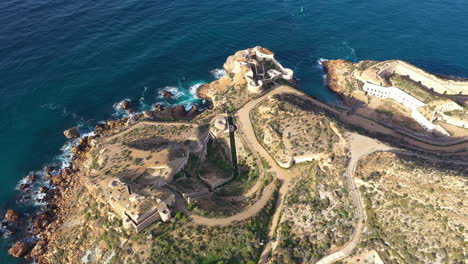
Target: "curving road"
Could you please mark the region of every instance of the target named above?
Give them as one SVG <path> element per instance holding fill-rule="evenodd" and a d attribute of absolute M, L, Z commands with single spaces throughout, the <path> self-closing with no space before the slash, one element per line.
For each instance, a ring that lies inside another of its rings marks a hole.
<path fill-rule="evenodd" d="M 361 127 L 370 132 L 390 135 L 415 148 L 431 152 L 462 152 L 468 150 L 468 142 L 449 145 L 438 142 L 430 143 L 417 140 L 405 135 L 398 133 L 391 129 L 378 123 L 360 116 L 342 112 L 324 103 L 320 102 L 293 88 L 286 86 L 277 86 L 262 96 L 245 104 L 236 114 L 236 119 L 238 128 L 237 132 L 256 155 L 263 158 L 270 166 L 269 172 L 281 181 L 282 185 L 279 190 L 279 194 L 268 237 L 269 242 L 263 252 L 259 263 L 267 263 L 269 254 L 276 244 L 271 240 L 274 236 L 280 219 L 283 203 L 290 186 L 291 176 L 288 170 L 280 167 L 270 155 L 257 140 L 250 118 L 250 111 L 267 97 L 277 94 L 293 94 L 323 109 L 336 115 L 342 122 Z M 362 202 L 354 181 L 354 172 L 357 162 L 366 155 L 376 151 L 387 151 L 393 149 L 376 140 L 352 132 L 349 136 L 349 147 L 351 154 L 351 158 L 344 176 L 353 202 L 355 206 L 357 222 L 350 241 L 336 251 L 322 258 L 317 263 L 322 264 L 335 262 L 349 255 L 358 244 L 365 226 L 366 217 Z M 221 225 L 228 225 L 236 221 L 241 221 L 254 216 L 264 207 L 272 195 L 275 188 L 273 180 L 264 190 L 261 197 L 255 204 L 236 215 L 225 218 L 209 218 L 191 214 L 184 205 L 183 210 L 197 224 L 210 226 Z"/>
<path fill-rule="evenodd" d="M 345 176 L 346 183 L 352 200 L 355 207 L 356 221 L 357 221 L 350 241 L 344 245 L 341 249 L 320 259 L 316 264 L 326 264 L 335 262 L 348 256 L 355 248 L 358 244 L 365 226 L 366 216 L 359 191 L 356 187 L 354 180 L 354 174 L 355 168 L 359 160 L 371 153 L 378 151 L 388 151 L 393 149 L 389 146 L 385 145 L 374 139 L 353 133 L 348 136 L 349 148 L 351 154 L 351 158 L 344 176 Z"/>

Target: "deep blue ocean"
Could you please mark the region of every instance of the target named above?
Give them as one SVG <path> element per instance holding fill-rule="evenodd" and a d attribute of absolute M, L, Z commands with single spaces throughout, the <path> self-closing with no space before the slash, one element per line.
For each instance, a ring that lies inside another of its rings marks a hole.
<path fill-rule="evenodd" d="M 15 188 L 22 178 L 52 162 L 60 162 L 64 157 L 62 148 L 67 142 L 62 133 L 64 129 L 78 125 L 84 131 L 98 122 L 119 116 L 113 105 L 126 97 L 138 101 L 142 110 L 157 102 L 190 104 L 201 102 L 189 92 L 196 84 L 214 80 L 212 70 L 221 68 L 227 56 L 240 49 L 261 45 L 273 50 L 281 63 L 294 70 L 302 90 L 325 101 L 339 100 L 324 87 L 321 69 L 318 64 L 319 59 L 375 60 L 402 59 L 434 72 L 468 77 L 468 18 L 468 3 L 464 0 L 428 0 L 424 1 L 390 0 L 373 1 L 357 0 L 279 0 L 273 1 L 215 0 L 184 1 L 116 0 L 2 0 L 0 4 L 0 211 L 1 219 L 7 208 L 17 208 L 25 212 L 31 209 L 17 203 L 19 193 Z M 15 259 L 8 257 L 5 250 L 12 244 L 11 238 L 0 239 L 0 263 L 18 263 Z M 158 92 L 165 87 L 179 91 L 177 100 L 164 101 Z"/>

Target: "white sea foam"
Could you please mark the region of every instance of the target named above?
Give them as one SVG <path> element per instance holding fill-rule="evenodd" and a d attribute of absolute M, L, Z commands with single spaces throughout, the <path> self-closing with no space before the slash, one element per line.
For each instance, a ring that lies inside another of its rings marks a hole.
<path fill-rule="evenodd" d="M 78 139 L 73 139 L 75 140 L 70 140 L 65 143 L 61 148 L 61 154 L 58 155 L 55 159 L 59 164 L 57 165 L 61 168 L 64 168 L 69 167 L 73 154 L 72 150 L 78 143 Z"/>
<path fill-rule="evenodd" d="M 143 101 L 144 101 L 146 93 L 148 89 L 149 88 L 145 86 L 142 92 L 142 94 L 139 100 L 141 104 Z"/>
<path fill-rule="evenodd" d="M 321 58 L 320 58 L 317 60 L 317 64 L 319 68 L 323 71 L 323 63 L 330 60 L 327 59 Z M 324 72 L 322 75 L 323 84 L 326 85 L 327 80 L 327 76 Z"/>
<path fill-rule="evenodd" d="M 42 105 L 41 104 L 41 108 L 46 108 L 52 110 L 57 110 L 61 112 L 63 117 L 68 117 L 72 118 L 76 120 L 80 120 L 83 119 L 78 116 L 78 115 L 67 110 L 67 108 L 61 105 L 54 104 L 50 103 Z"/>
<path fill-rule="evenodd" d="M 172 99 L 177 99 L 184 95 L 184 93 L 183 92 L 179 90 L 179 88 L 172 86 L 167 86 L 165 87 L 159 91 L 159 98 L 164 98 L 163 93 L 163 91 L 167 91 L 173 94 Z"/>
<path fill-rule="evenodd" d="M 141 113 L 143 111 L 150 110 L 151 108 L 151 106 L 146 104 L 145 101 L 144 103 L 146 93 L 148 89 L 149 88 L 145 86 L 143 90 L 142 94 L 139 100 L 139 107 L 138 107 Z"/>
<path fill-rule="evenodd" d="M 112 116 L 117 117 L 123 117 L 131 115 L 126 111 L 122 109 L 122 105 L 124 101 L 128 100 L 131 101 L 130 99 L 126 98 L 118 102 L 113 104 L 113 108 L 115 111 L 112 115 Z"/>
<path fill-rule="evenodd" d="M 215 69 L 211 71 L 212 75 L 217 79 L 219 79 L 225 76 L 226 75 L 226 71 L 223 69 Z"/>
<path fill-rule="evenodd" d="M 351 47 L 347 41 L 344 41 L 343 44 L 344 45 L 349 49 L 354 63 L 357 63 L 357 58 L 356 54 L 355 49 Z"/>
<path fill-rule="evenodd" d="M 327 59 L 323 58 L 319 58 L 317 61 L 318 66 L 321 68 L 323 68 L 323 62 L 330 61 Z"/>
<path fill-rule="evenodd" d="M 192 108 L 194 104 L 192 103 L 187 103 L 183 104 L 183 105 L 186 111 L 188 111 Z"/>
<path fill-rule="evenodd" d="M 197 94 L 197 91 L 200 86 L 204 84 L 203 82 L 198 82 L 196 83 L 191 86 L 190 85 L 189 91 L 191 95 L 192 95 L 194 99 L 198 99 L 199 98 Z"/>

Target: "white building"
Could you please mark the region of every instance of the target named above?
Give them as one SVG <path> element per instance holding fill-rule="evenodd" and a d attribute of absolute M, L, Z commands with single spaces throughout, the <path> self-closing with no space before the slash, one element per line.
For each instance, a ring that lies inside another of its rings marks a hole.
<path fill-rule="evenodd" d="M 403 105 L 411 110 L 411 117 L 416 121 L 426 130 L 430 132 L 434 132 L 436 131 L 444 135 L 449 136 L 448 132 L 440 126 L 433 124 L 420 113 L 417 108 L 426 105 L 423 102 L 396 87 L 385 87 L 369 83 L 365 83 L 362 90 L 366 91 L 369 95 L 375 96 L 381 98 L 390 98 L 394 100 Z"/>
<path fill-rule="evenodd" d="M 369 83 L 365 83 L 363 89 L 369 94 L 381 98 L 389 98 L 393 99 L 398 102 L 411 109 L 415 109 L 425 105 L 423 102 L 396 87 L 384 87 L 377 85 Z"/>

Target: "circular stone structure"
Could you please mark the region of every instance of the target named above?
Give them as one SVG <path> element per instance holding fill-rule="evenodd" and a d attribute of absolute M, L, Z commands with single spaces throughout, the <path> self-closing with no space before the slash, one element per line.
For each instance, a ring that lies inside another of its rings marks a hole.
<path fill-rule="evenodd" d="M 108 187 L 111 188 L 115 188 L 121 185 L 121 181 L 120 180 L 115 178 L 116 179 L 113 179 L 109 182 Z"/>
<path fill-rule="evenodd" d="M 123 227 L 126 229 L 130 229 L 132 226 L 132 222 L 130 218 L 128 217 L 126 217 L 126 218 L 122 220 Z"/>
<path fill-rule="evenodd" d="M 263 82 L 260 80 L 257 81 L 257 85 L 253 80 L 249 80 L 247 86 L 249 92 L 254 93 L 259 93 L 261 90 L 262 85 L 263 87 Z"/>
<path fill-rule="evenodd" d="M 219 131 L 223 131 L 227 129 L 227 125 L 226 118 L 224 117 L 220 117 L 216 119 L 214 123 L 215 128 Z"/>
<path fill-rule="evenodd" d="M 162 221 L 165 222 L 169 221 L 171 217 L 170 211 L 167 209 L 163 209 L 165 210 L 160 211 L 160 216 Z"/>
<path fill-rule="evenodd" d="M 288 80 L 292 80 L 293 78 L 293 70 L 292 70 L 288 68 L 284 68 L 283 75 L 282 74 L 283 79 Z"/>

